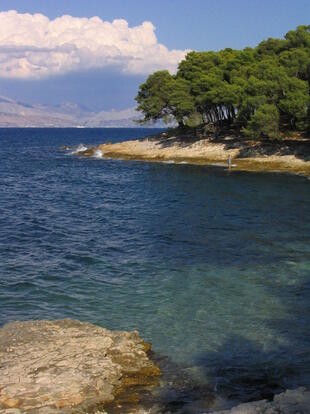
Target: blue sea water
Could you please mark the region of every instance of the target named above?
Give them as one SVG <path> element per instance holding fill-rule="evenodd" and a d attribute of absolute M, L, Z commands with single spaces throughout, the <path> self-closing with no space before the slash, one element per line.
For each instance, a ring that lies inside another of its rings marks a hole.
<path fill-rule="evenodd" d="M 152 342 L 154 351 L 195 381 L 228 398 L 241 401 L 259 398 L 280 390 L 310 384 L 310 185 L 308 178 L 285 174 L 233 172 L 213 167 L 82 158 L 61 149 L 62 145 L 95 144 L 145 136 L 155 131 L 140 129 L 0 129 L 0 324 L 15 320 L 70 317 L 92 322 L 111 329 L 138 330 L 145 339 Z"/>

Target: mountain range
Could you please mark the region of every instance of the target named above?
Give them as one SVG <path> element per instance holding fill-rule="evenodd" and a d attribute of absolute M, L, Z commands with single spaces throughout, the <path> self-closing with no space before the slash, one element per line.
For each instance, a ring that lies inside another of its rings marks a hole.
<path fill-rule="evenodd" d="M 121 110 L 114 110 L 96 112 L 92 111 L 84 106 L 74 103 L 64 103 L 56 105 L 31 104 L 20 102 L 4 96 L 0 96 L 0 127 L 138 127 L 134 121 L 142 117 L 133 107 Z"/>

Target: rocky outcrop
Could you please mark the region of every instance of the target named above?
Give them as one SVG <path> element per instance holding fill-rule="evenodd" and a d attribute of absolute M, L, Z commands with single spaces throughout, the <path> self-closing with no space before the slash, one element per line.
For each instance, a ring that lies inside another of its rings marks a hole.
<path fill-rule="evenodd" d="M 168 136 L 166 132 L 159 135 L 141 140 L 133 140 L 116 143 L 105 143 L 78 153 L 78 155 L 100 158 L 112 158 L 128 160 L 138 160 L 181 164 L 185 163 L 226 167 L 229 157 L 232 161 L 233 170 L 250 171 L 279 171 L 301 174 L 310 176 L 310 140 L 299 141 L 293 140 L 283 140 L 279 143 L 246 141 L 242 138 L 237 138 L 229 136 L 214 140 L 208 138 L 188 136 Z"/>
<path fill-rule="evenodd" d="M 124 393 L 130 395 L 127 390 L 152 386 L 156 383 L 160 370 L 149 358 L 147 354 L 150 349 L 150 345 L 144 342 L 136 331 L 130 333 L 126 332 L 110 331 L 92 324 L 67 319 L 55 321 L 34 321 L 9 323 L 0 330 L 0 414 L 38 413 L 42 414 L 87 412 L 93 412 L 98 406 L 102 407 Z"/>
<path fill-rule="evenodd" d="M 239 405 L 230 410 L 220 411 L 212 414 L 310 414 L 310 391 L 307 391 L 305 388 L 301 387 L 295 390 L 288 390 L 285 392 L 275 396 L 272 402 L 264 400 L 242 404 Z"/>
<path fill-rule="evenodd" d="M 145 409 L 139 404 L 141 395 L 158 383 L 159 369 L 147 356 L 151 346 L 142 340 L 137 332 L 126 332 L 110 331 L 92 324 L 67 319 L 55 321 L 35 321 L 10 323 L 0 329 L 0 414 L 55 414 L 92 413 L 103 414 L 107 412 L 145 414 L 169 412 L 168 407 L 161 396 L 153 398 Z M 310 392 L 303 387 L 274 396 L 273 401 L 262 400 L 239 405 L 230 410 L 218 411 L 214 414 L 310 414 Z M 210 399 L 210 411 L 213 404 Z"/>

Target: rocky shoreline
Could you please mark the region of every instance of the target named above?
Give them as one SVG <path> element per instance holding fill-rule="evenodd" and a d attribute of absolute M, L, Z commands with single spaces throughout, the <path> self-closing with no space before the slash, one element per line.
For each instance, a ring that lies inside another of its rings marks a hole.
<path fill-rule="evenodd" d="M 254 171 L 269 171 L 286 172 L 310 176 L 310 140 L 284 139 L 280 141 L 267 141 L 263 142 L 247 141 L 241 138 L 227 135 L 214 139 L 210 136 L 182 135 L 177 135 L 165 132 L 155 136 L 151 136 L 141 140 L 133 140 L 111 144 L 111 143 L 102 144 L 77 153 L 81 156 L 93 156 L 97 158 L 112 158 L 130 160 L 136 160 L 185 164 L 185 163 L 226 167 L 229 157 L 232 161 L 233 170 Z"/>
<path fill-rule="evenodd" d="M 149 355 L 151 345 L 143 341 L 137 332 L 110 331 L 92 324 L 69 319 L 51 321 L 46 320 L 9 323 L 0 329 L 0 414 L 48 414 L 61 413 L 116 414 L 133 413 L 137 414 L 190 413 L 202 413 L 202 407 L 194 402 L 180 407 L 171 400 L 169 404 L 160 404 L 156 398 L 148 401 L 142 397 L 153 392 L 162 393 L 159 380 L 161 372 Z M 229 410 L 221 411 L 213 396 L 209 395 L 205 413 L 220 414 L 303 414 L 310 413 L 310 392 L 303 388 L 293 389 L 275 396 L 273 401 L 264 400 L 242 404 Z M 198 390 L 202 399 L 204 390 Z"/>
<path fill-rule="evenodd" d="M 0 414 L 15 413 L 51 414 L 60 412 L 66 414 L 92 412 L 96 409 L 115 402 L 139 401 L 139 391 L 158 384 L 160 370 L 148 356 L 151 345 L 143 341 L 137 332 L 125 332 L 111 331 L 89 323 L 84 323 L 74 320 L 67 319 L 54 321 L 34 321 L 9 323 L 0 329 Z"/>
<path fill-rule="evenodd" d="M 219 411 L 215 414 L 305 414 L 310 413 L 310 392 L 305 389 L 305 388 L 301 387 L 295 390 L 288 390 L 280 394 L 276 395 L 272 401 L 261 400 L 261 401 L 247 403 L 238 405 L 238 406 L 231 409 L 231 410 Z"/>

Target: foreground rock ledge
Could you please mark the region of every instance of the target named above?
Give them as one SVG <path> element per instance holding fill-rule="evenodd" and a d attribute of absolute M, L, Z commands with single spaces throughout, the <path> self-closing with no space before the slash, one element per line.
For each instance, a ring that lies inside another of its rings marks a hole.
<path fill-rule="evenodd" d="M 0 413 L 71 413 L 91 411 L 99 405 L 111 402 L 117 395 L 134 386 L 147 386 L 154 385 L 156 376 L 160 375 L 160 371 L 147 356 L 150 346 L 141 339 L 136 331 L 130 333 L 124 332 L 110 331 L 92 324 L 66 319 L 66 320 L 17 322 L 7 324 L 0 331 Z"/>

